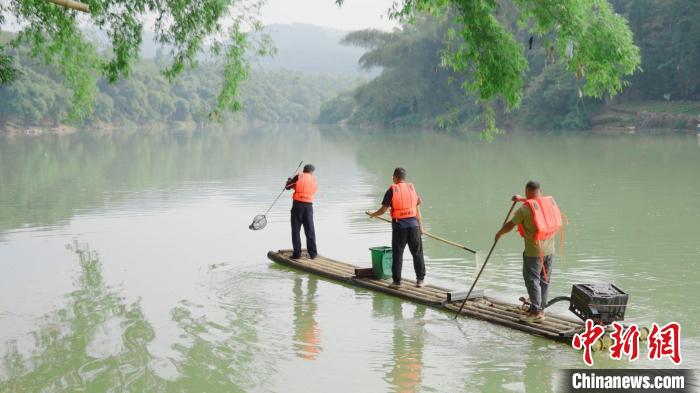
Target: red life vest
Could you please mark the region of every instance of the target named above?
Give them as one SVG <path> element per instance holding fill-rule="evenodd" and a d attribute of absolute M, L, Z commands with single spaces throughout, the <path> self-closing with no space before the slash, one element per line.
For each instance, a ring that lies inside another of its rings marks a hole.
<path fill-rule="evenodd" d="M 540 241 L 550 239 L 556 235 L 562 227 L 562 215 L 553 197 L 548 196 L 524 200 L 524 205 L 529 207 L 535 228 L 534 241 Z M 521 236 L 524 237 L 524 230 L 522 224 L 518 224 L 518 230 Z"/>
<path fill-rule="evenodd" d="M 405 219 L 417 216 L 418 196 L 412 183 L 404 182 L 392 184 L 391 217 L 397 220 L 401 219 Z"/>
<path fill-rule="evenodd" d="M 292 196 L 293 200 L 301 202 L 305 202 L 309 203 L 313 202 L 314 196 L 317 190 L 317 179 L 313 174 L 301 172 L 298 175 L 297 183 L 296 181 L 294 188 L 295 192 Z"/>

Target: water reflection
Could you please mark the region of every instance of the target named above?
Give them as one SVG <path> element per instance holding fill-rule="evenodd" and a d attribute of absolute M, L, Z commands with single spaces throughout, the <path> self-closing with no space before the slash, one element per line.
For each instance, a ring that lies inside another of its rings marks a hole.
<path fill-rule="evenodd" d="M 88 245 L 76 243 L 69 246 L 70 251 L 76 254 L 80 270 L 76 283 L 77 289 L 67 295 L 68 301 L 65 306 L 44 317 L 38 327 L 30 335 L 33 339 L 29 352 L 21 350 L 17 340 L 3 343 L 6 349 L 1 367 L 0 392 L 47 391 L 85 391 L 92 392 L 125 391 L 149 392 L 162 391 L 177 391 L 240 392 L 265 386 L 269 381 L 272 363 L 255 355 L 260 353 L 256 322 L 261 318 L 261 313 L 242 304 L 235 304 L 223 309 L 223 323 L 217 322 L 200 307 L 183 300 L 170 313 L 180 332 L 177 340 L 171 344 L 174 351 L 182 356 L 160 359 L 150 354 L 149 347 L 155 340 L 155 330 L 145 316 L 138 301 L 132 304 L 125 304 L 117 289 L 106 286 L 98 253 L 90 249 Z M 176 370 L 174 375 L 163 377 L 162 372 L 164 361 Z"/>
<path fill-rule="evenodd" d="M 0 383 L 0 391 L 14 392 L 31 391 L 109 391 L 118 385 L 122 390 L 153 391 L 159 380 L 149 365 L 150 357 L 147 346 L 154 338 L 154 330 L 144 316 L 138 303 L 126 305 L 114 290 L 105 285 L 102 275 L 102 267 L 97 253 L 76 242 L 68 248 L 77 255 L 80 268 L 80 273 L 77 282 L 78 289 L 68 295 L 68 305 L 45 317 L 38 328 L 32 334 L 35 349 L 29 354 L 20 353 L 16 340 L 8 344 L 4 359 L 8 380 Z"/>
<path fill-rule="evenodd" d="M 250 166 L 264 157 L 267 163 L 281 161 L 295 162 L 300 152 L 269 152 L 282 149 L 280 136 L 275 130 L 255 131 L 244 135 L 228 130 L 213 130 L 177 133 L 163 132 L 145 132 L 141 130 L 121 130 L 108 134 L 84 133 L 59 137 L 53 136 L 9 138 L 0 136 L 0 237 L 5 230 L 30 226 L 64 225 L 77 211 L 103 208 L 107 203 L 118 202 L 150 190 L 159 190 L 162 197 L 173 194 L 187 181 L 209 182 L 211 186 L 243 177 Z M 238 190 L 244 196 L 245 186 Z"/>
<path fill-rule="evenodd" d="M 392 386 L 394 391 L 402 393 L 419 391 L 421 389 L 423 365 L 423 353 L 425 329 L 423 324 L 427 307 L 420 305 L 412 305 L 381 295 L 374 295 L 373 300 L 373 314 L 379 316 L 389 316 L 393 318 L 394 322 L 392 333 L 392 360 L 389 371 L 385 374 L 385 380 Z M 404 314 L 404 307 L 413 308 L 413 312 Z"/>
<path fill-rule="evenodd" d="M 298 357 L 308 360 L 315 360 L 318 356 L 321 350 L 320 342 L 321 332 L 320 328 L 316 320 L 316 311 L 317 307 L 316 300 L 317 278 L 310 276 L 304 280 L 300 277 L 295 277 L 293 290 L 294 296 L 294 346 Z M 303 284 L 306 280 L 306 292 L 304 295 Z"/>
<path fill-rule="evenodd" d="M 542 340 L 468 319 L 461 321 L 469 339 L 455 343 L 453 325 L 423 324 L 424 307 L 319 281 L 303 273 L 295 282 L 269 268 L 265 251 L 289 246 L 287 198 L 273 211 L 267 230 L 253 233 L 247 229 L 251 217 L 267 207 L 278 190 L 280 178 L 300 159 L 311 160 L 320 168 L 319 225 L 324 255 L 359 265 L 369 263 L 367 247 L 389 243 L 391 230 L 383 223 L 367 220 L 362 211 L 379 203 L 395 166 L 405 165 L 423 198 L 428 230 L 481 250 L 487 249 L 509 203 L 501 200 L 530 177 L 540 178 L 569 214 L 565 259 L 559 259 L 551 293 L 566 294 L 574 281 L 613 281 L 631 294 L 628 320 L 644 324 L 680 320 L 687 349 L 684 364 L 697 365 L 699 303 L 687 303 L 688 294 L 697 290 L 700 247 L 689 223 L 700 218 L 697 145 L 695 138 L 586 138 L 566 136 L 503 136 L 490 145 L 442 134 L 331 132 L 310 130 L 274 130 L 243 136 L 228 133 L 75 135 L 66 137 L 0 139 L 0 298 L 0 337 L 17 337 L 17 342 L 1 342 L 0 391 L 108 390 L 105 386 L 137 391 L 209 391 L 274 390 L 270 386 L 302 391 L 307 373 L 322 375 L 324 390 L 339 389 L 336 382 L 360 375 L 367 390 L 428 391 L 551 390 L 551 368 L 580 366 L 581 356 L 562 347 L 540 347 Z M 522 242 L 514 235 L 500 243 L 478 287 L 512 301 L 522 294 L 521 259 Z M 474 264 L 472 256 L 430 240 L 425 241 L 429 283 L 467 290 Z M 80 266 L 75 292 L 67 288 L 75 266 L 54 251 L 76 236 L 100 249 L 102 261 L 84 245 L 71 247 Z M 356 334 L 352 343 L 333 326 L 351 315 L 354 325 L 342 324 Z M 374 303 L 373 316 L 364 313 L 369 295 Z M 528 158 L 540 151 L 548 151 L 537 163 Z M 350 375 L 343 362 L 362 372 Z M 361 294 L 356 301 L 341 297 Z M 105 282 L 122 283 L 110 288 Z"/>

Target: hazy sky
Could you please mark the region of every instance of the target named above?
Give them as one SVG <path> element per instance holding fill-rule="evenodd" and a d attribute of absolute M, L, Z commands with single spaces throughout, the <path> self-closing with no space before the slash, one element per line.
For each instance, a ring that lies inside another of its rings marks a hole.
<path fill-rule="evenodd" d="M 390 30 L 399 24 L 388 19 L 387 12 L 391 7 L 394 0 L 346 0 L 342 7 L 338 7 L 334 0 L 268 0 L 261 11 L 260 19 L 265 24 L 282 23 L 286 24 L 301 23 L 330 27 L 341 30 L 356 30 L 368 28 L 376 28 L 384 30 Z M 16 32 L 20 27 L 16 24 L 13 16 L 9 14 L 3 29 Z M 145 30 L 152 30 L 154 16 L 147 19 Z"/>
<path fill-rule="evenodd" d="M 389 30 L 398 24 L 389 20 L 386 14 L 388 9 L 392 6 L 394 0 L 345 0 L 343 7 L 338 7 L 333 0 L 267 0 L 267 4 L 262 8 L 261 19 L 264 24 L 281 23 L 303 23 L 331 27 L 342 30 L 355 30 L 367 28 L 374 28 Z"/>

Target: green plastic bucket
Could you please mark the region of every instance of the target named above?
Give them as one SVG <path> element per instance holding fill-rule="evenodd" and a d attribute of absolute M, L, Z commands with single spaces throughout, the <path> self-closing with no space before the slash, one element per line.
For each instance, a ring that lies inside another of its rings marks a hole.
<path fill-rule="evenodd" d="M 392 277 L 392 248 L 385 246 L 381 246 L 379 247 L 372 247 L 370 248 L 372 260 L 372 267 L 375 279 L 384 279 Z"/>

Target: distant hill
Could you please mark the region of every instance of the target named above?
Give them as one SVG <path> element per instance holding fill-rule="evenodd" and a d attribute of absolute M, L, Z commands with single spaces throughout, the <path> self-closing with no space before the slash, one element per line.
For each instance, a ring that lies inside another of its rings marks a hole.
<path fill-rule="evenodd" d="M 358 68 L 358 61 L 364 52 L 363 49 L 351 46 L 341 45 L 338 41 L 349 32 L 329 28 L 303 24 L 294 24 L 288 25 L 277 24 L 267 26 L 266 30 L 273 40 L 277 49 L 277 54 L 271 58 L 261 58 L 259 63 L 265 70 L 286 69 L 307 73 L 353 75 L 368 74 Z"/>
<path fill-rule="evenodd" d="M 257 58 L 255 68 L 261 68 L 266 71 L 272 71 L 284 69 L 309 74 L 318 74 L 352 76 L 364 75 L 369 76 L 374 76 L 378 74 L 378 70 L 371 73 L 358 69 L 358 61 L 364 52 L 362 48 L 352 46 L 342 45 L 338 41 L 349 32 L 325 27 L 305 24 L 275 24 L 264 27 L 266 31 L 271 37 L 277 50 L 275 57 Z M 145 58 L 154 58 L 159 45 L 153 41 L 153 32 L 144 32 L 141 55 Z"/>

